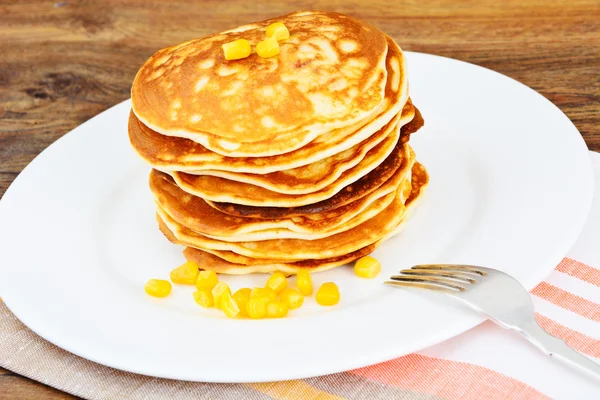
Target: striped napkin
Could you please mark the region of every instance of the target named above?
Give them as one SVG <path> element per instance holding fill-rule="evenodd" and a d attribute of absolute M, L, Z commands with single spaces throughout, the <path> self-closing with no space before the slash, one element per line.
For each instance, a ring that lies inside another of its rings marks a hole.
<path fill-rule="evenodd" d="M 546 356 L 519 336 L 488 322 L 452 339 L 425 350 L 380 364 L 338 374 L 294 381 L 248 384 L 219 384 L 197 383 L 154 378 L 123 372 L 85 360 L 54 346 L 32 332 L 13 316 L 5 305 L 0 301 L 0 366 L 59 389 L 88 399 L 305 399 L 487 399 L 600 399 L 600 381 L 595 381 Z M 532 290 L 537 319 L 546 330 L 565 340 L 568 345 L 600 362 L 600 153 L 591 153 L 597 184 L 591 214 L 579 240 L 567 256 L 545 280 Z"/>

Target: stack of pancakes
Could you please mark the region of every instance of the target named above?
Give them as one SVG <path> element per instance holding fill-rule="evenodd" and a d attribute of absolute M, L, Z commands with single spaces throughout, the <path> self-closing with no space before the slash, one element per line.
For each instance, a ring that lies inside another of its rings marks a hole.
<path fill-rule="evenodd" d="M 224 273 L 239 274 L 280 270 L 290 274 L 302 269 L 318 271 L 340 266 L 372 252 L 384 240 L 398 232 L 407 213 L 428 182 L 427 172 L 417 161 L 408 143 L 411 134 L 423 126 L 423 119 L 410 100 L 403 53 L 397 44 L 378 29 L 348 16 L 326 12 L 300 12 L 234 29 L 158 51 L 142 66 L 133 83 L 129 133 L 131 143 L 140 156 L 153 166 L 149 185 L 156 200 L 158 226 L 170 241 L 186 246 L 183 254 L 202 268 Z M 244 37 L 254 46 L 263 39 L 267 25 L 283 21 L 292 36 L 281 42 L 279 55 L 264 59 L 254 53 L 241 60 L 225 61 L 221 45 Z"/>

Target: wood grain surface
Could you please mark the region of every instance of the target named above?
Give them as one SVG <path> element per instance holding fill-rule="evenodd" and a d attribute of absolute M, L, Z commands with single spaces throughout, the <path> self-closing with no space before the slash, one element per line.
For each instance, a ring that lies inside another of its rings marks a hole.
<path fill-rule="evenodd" d="M 58 1 L 0 1 L 0 197 L 24 167 L 41 151 L 65 133 L 102 111 L 128 98 L 132 79 L 143 62 L 158 49 L 220 30 L 302 9 L 335 10 L 359 17 L 374 24 L 395 38 L 405 50 L 431 53 L 459 59 L 490 68 L 520 81 L 540 92 L 563 110 L 575 124 L 592 150 L 600 150 L 600 2 L 596 0 L 543 1 L 533 0 L 508 1 L 394 0 L 330 1 L 235 1 L 217 0 L 195 1 L 152 0 Z M 0 398 L 15 399 L 66 399 L 71 397 L 0 368 Z"/>

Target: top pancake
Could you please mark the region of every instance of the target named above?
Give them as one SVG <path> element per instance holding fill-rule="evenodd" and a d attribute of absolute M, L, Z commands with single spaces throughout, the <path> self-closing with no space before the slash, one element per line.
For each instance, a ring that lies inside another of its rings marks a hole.
<path fill-rule="evenodd" d="M 173 171 L 181 171 L 193 173 L 214 169 L 222 171 L 263 174 L 295 168 L 310 164 L 345 150 L 364 140 L 384 126 L 401 110 L 401 125 L 413 118 L 414 112 L 412 103 L 408 97 L 404 60 L 401 50 L 393 40 L 388 38 L 388 52 L 386 58 L 386 67 L 389 78 L 386 83 L 384 100 L 379 107 L 380 113 L 369 117 L 354 124 L 328 132 L 300 148 L 283 154 L 261 157 L 231 157 L 218 154 L 195 142 L 185 138 L 162 135 L 143 124 L 132 111 L 130 117 L 128 130 L 131 144 L 141 157 L 155 168 L 164 172 Z"/>
<path fill-rule="evenodd" d="M 385 64 L 388 45 L 386 36 L 376 28 L 353 18 L 336 13 L 311 11 L 295 13 L 245 26 L 161 50 L 151 57 L 138 72 L 132 87 L 132 108 L 137 117 L 143 124 L 164 135 L 188 138 L 219 154 L 234 156 L 266 156 L 280 154 L 300 148 L 317 137 L 332 130 L 349 126 L 379 113 L 378 107 L 384 100 L 388 75 Z M 247 39 L 253 47 L 265 37 L 265 27 L 276 21 L 283 22 L 290 31 L 290 38 L 280 42 L 280 53 L 274 57 L 263 59 L 255 53 L 241 60 L 225 61 L 221 45 L 240 38 Z M 401 67 L 397 60 L 391 79 L 395 82 L 400 81 Z"/>

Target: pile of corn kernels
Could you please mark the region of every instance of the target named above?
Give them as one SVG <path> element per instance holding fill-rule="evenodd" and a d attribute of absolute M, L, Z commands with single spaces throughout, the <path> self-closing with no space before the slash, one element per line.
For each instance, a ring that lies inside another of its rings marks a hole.
<path fill-rule="evenodd" d="M 198 305 L 207 308 L 216 308 L 222 310 L 229 318 L 281 318 L 287 316 L 289 310 L 300 308 L 304 302 L 305 296 L 310 296 L 313 292 L 312 277 L 308 271 L 299 271 L 296 277 L 296 288 L 291 288 L 287 277 L 282 272 L 275 272 L 268 279 L 264 287 L 244 288 L 238 290 L 232 294 L 230 287 L 225 283 L 219 281 L 216 272 L 209 270 L 200 270 L 196 263 L 189 261 L 171 271 L 170 278 L 173 283 L 180 284 L 195 285 L 197 291 L 193 293 L 193 298 Z M 340 292 L 338 286 L 332 282 L 327 282 L 322 284 L 316 292 L 315 297 L 317 304 L 324 306 L 334 306 L 340 301 Z M 381 263 L 372 257 L 368 256 L 360 259 L 356 262 L 354 269 L 356 275 L 365 278 L 374 278 L 381 271 Z M 155 297 L 165 297 L 169 295 L 172 289 L 171 281 L 156 279 L 151 279 L 146 283 L 145 288 L 146 293 Z"/>

